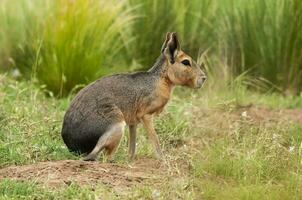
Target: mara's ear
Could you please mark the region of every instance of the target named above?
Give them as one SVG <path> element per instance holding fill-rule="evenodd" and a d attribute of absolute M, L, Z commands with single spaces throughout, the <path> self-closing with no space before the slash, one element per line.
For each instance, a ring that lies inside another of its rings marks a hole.
<path fill-rule="evenodd" d="M 164 42 L 161 49 L 161 53 L 163 53 L 165 49 L 170 38 L 171 34 L 170 32 L 167 32 L 165 41 Z"/>
<path fill-rule="evenodd" d="M 175 63 L 175 59 L 178 52 L 179 50 L 180 52 L 180 45 L 175 32 L 174 32 L 170 34 L 166 46 L 163 51 L 164 54 L 171 64 L 173 64 Z"/>

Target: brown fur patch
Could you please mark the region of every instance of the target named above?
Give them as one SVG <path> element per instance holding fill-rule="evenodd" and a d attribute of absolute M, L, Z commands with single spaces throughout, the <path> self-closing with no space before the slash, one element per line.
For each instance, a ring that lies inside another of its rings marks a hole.
<path fill-rule="evenodd" d="M 180 62 L 185 59 L 187 59 L 191 61 L 191 57 L 186 54 L 182 51 L 179 51 L 178 55 L 177 53 L 176 61 Z"/>
<path fill-rule="evenodd" d="M 156 110 L 156 114 L 158 114 L 162 112 L 164 107 L 168 102 L 171 96 L 171 95 L 173 88 L 173 84 L 169 81 L 171 80 L 165 79 L 160 79 L 157 84 L 156 88 L 155 93 L 157 97 L 156 101 L 159 106 L 157 112 Z"/>
<path fill-rule="evenodd" d="M 139 108 L 139 112 L 137 114 L 137 118 L 140 119 L 145 115 L 148 114 L 158 114 L 162 112 L 164 108 L 164 107 L 168 102 L 172 93 L 173 85 L 169 80 L 169 79 L 164 78 L 160 78 L 155 84 L 155 89 L 151 96 L 146 98 L 144 104 Z"/>

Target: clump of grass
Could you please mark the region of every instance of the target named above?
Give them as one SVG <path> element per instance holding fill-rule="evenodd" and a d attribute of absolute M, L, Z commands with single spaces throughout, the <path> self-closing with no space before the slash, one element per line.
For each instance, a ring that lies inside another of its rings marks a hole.
<path fill-rule="evenodd" d="M 132 31 L 135 38 L 135 42 L 131 46 L 131 55 L 141 66 L 138 68 L 148 69 L 155 63 L 156 59 L 160 54 L 161 46 L 165 38 L 166 32 L 173 31 L 175 27 L 174 18 L 175 20 L 175 14 L 172 9 L 174 4 L 174 2 L 170 0 L 166 1 L 154 0 L 148 0 L 144 1 L 138 0 L 129 0 L 129 6 L 134 9 L 134 13 L 136 17 L 132 27 Z"/>
<path fill-rule="evenodd" d="M 116 199 L 116 195 L 111 193 L 109 189 L 105 186 L 100 185 L 94 188 L 86 186 L 82 187 L 76 184 L 71 184 L 71 185 L 54 190 L 45 186 L 38 185 L 37 183 L 31 181 L 27 181 L 21 182 L 6 179 L 0 181 L 0 194 L 3 199 L 60 199 L 64 200 L 67 199 L 83 199 L 92 200 L 97 198 Z"/>
<path fill-rule="evenodd" d="M 193 190 L 189 187 L 189 183 L 182 180 L 179 180 L 174 182 L 163 185 L 160 188 L 143 186 L 139 186 L 132 189 L 131 194 L 127 199 L 150 199 L 167 200 L 182 199 L 191 200 L 196 199 L 196 196 Z"/>
<path fill-rule="evenodd" d="M 252 194 L 256 191 L 261 195 L 269 196 L 269 199 L 284 199 L 278 197 L 281 196 L 287 198 L 300 199 L 299 195 L 301 192 L 301 182 L 299 181 L 301 172 L 301 137 L 298 136 L 302 126 L 290 123 L 281 120 L 277 122 L 263 121 L 260 125 L 248 120 L 243 117 L 239 119 L 234 119 L 230 116 L 224 118 L 230 118 L 222 125 L 224 130 L 219 133 L 215 133 L 216 128 L 212 127 L 211 131 L 203 132 L 198 137 L 209 138 L 205 140 L 202 150 L 196 154 L 193 164 L 194 166 L 193 175 L 198 177 L 195 183 L 196 188 L 203 191 L 203 196 L 210 199 L 231 199 L 235 198 L 244 199 L 258 199 Z M 212 134 L 211 138 L 204 134 Z M 216 123 L 220 124 L 223 122 L 213 122 Z"/>
<path fill-rule="evenodd" d="M 283 124 L 280 126 L 269 129 L 264 127 L 246 129 L 239 124 L 236 131 L 235 129 L 233 135 L 229 135 L 225 138 L 216 142 L 214 148 L 211 148 L 209 155 L 210 159 L 208 163 L 210 165 L 204 165 L 206 171 L 209 171 L 220 176 L 231 177 L 238 181 L 246 181 L 254 183 L 258 183 L 262 181 L 277 181 L 286 177 L 288 172 L 287 170 L 295 170 L 299 168 L 299 163 L 295 161 L 299 160 L 298 151 L 292 153 L 287 149 L 290 147 L 298 149 L 300 143 L 292 144 L 284 138 L 287 133 L 288 127 L 282 130 L 281 126 L 286 126 Z M 261 132 L 259 134 L 259 128 Z"/>
<path fill-rule="evenodd" d="M 16 44 L 11 44 L 17 47 L 11 54 L 16 67 L 20 69 L 22 73 L 30 77 L 37 77 L 40 82 L 46 85 L 48 89 L 57 95 L 62 96 L 67 95 L 77 84 L 86 84 L 105 74 L 111 73 L 118 68 L 120 72 L 126 69 L 119 67 L 126 63 L 125 54 L 127 47 L 127 43 L 130 38 L 127 34 L 132 18 L 130 11 L 126 9 L 125 2 L 91 1 L 81 1 L 47 1 L 42 5 L 31 5 L 36 10 L 43 6 L 49 7 L 43 16 L 35 16 L 32 23 L 28 23 L 24 32 L 23 40 Z M 21 15 L 32 16 L 31 10 L 21 6 Z"/>
<path fill-rule="evenodd" d="M 126 42 L 123 37 L 126 35 L 129 24 L 131 20 L 128 10 L 123 10 L 126 6 L 121 2 L 95 1 L 79 1 L 69 2 L 61 1 L 55 5 L 54 13 L 46 21 L 41 52 L 38 58 L 37 74 L 42 81 L 53 91 L 61 95 L 65 95 L 78 84 L 85 84 L 103 75 L 113 72 L 115 67 L 123 64 L 123 50 L 125 50 Z M 123 68 L 118 69 L 123 71 Z"/>
<path fill-rule="evenodd" d="M 253 185 L 247 186 L 233 187 L 230 185 L 226 186 L 228 185 L 220 186 L 224 184 L 217 184 L 217 182 L 211 182 L 209 181 L 208 185 L 204 185 L 203 192 L 205 198 L 214 200 L 225 199 L 241 199 L 256 200 L 260 199 L 279 200 L 289 200 L 293 199 L 296 200 L 301 199 L 300 193 L 295 193 L 298 192 L 296 186 L 299 187 L 299 185 L 295 185 L 294 187 L 284 187 L 276 185 Z"/>
<path fill-rule="evenodd" d="M 302 43 L 302 39 L 299 34 L 302 28 L 302 4 L 299 0 L 289 1 L 280 0 L 274 1 L 254 1 L 251 3 L 245 0 L 235 1 L 225 2 L 221 4 L 220 28 L 221 40 L 223 44 L 226 48 L 224 52 L 234 66 L 237 72 L 241 73 L 247 70 L 252 70 L 254 77 L 261 76 L 284 89 L 295 90 L 300 90 L 302 73 L 301 68 L 302 64 L 300 47 Z"/>
<path fill-rule="evenodd" d="M 50 8 L 49 3 L 52 1 L 36 1 L 38 0 L 24 1 L 4 0 L 0 2 L 0 21 L 1 25 L 0 34 L 0 69 L 1 71 L 9 69 L 13 67 L 23 67 L 21 62 L 17 66 L 14 60 L 16 57 L 16 52 L 23 50 L 24 51 L 29 49 L 24 49 L 24 44 L 30 40 L 33 42 L 32 39 L 38 37 L 37 33 L 42 29 L 41 25 L 47 14 Z M 23 59 L 27 56 L 33 56 L 34 53 L 33 50 L 30 52 L 24 52 Z"/>
<path fill-rule="evenodd" d="M 68 99 L 63 99 L 59 101 L 53 98 L 46 98 L 42 92 L 44 88 L 38 88 L 31 83 L 23 82 L 19 82 L 9 79 L 4 76 L 0 76 L 0 101 L 1 105 L 0 114 L 0 152 L 2 156 L 0 158 L 0 166 L 5 166 L 13 164 L 20 165 L 20 164 L 31 163 L 39 161 L 54 160 L 59 160 L 64 158 L 77 159 L 74 155 L 69 152 L 62 141 L 60 133 L 60 129 L 64 113 L 69 101 Z"/>

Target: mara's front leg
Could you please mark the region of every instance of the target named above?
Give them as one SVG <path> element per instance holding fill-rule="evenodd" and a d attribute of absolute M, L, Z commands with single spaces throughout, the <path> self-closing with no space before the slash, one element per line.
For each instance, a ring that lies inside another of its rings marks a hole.
<path fill-rule="evenodd" d="M 163 154 L 162 154 L 159 142 L 159 140 L 153 125 L 153 119 L 152 115 L 144 115 L 142 119 L 143 125 L 147 132 L 148 136 L 149 139 L 155 151 L 156 155 L 156 156 L 158 159 L 162 159 L 163 158 Z"/>
<path fill-rule="evenodd" d="M 134 159 L 136 147 L 136 133 L 137 125 L 129 125 L 129 152 L 128 150 L 129 155 L 129 159 L 132 160 Z"/>

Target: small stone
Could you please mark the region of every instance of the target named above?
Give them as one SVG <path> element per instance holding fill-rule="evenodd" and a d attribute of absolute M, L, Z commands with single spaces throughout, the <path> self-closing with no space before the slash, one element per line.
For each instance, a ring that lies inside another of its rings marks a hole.
<path fill-rule="evenodd" d="M 155 189 L 152 193 L 152 198 L 155 199 L 160 197 L 160 191 L 159 191 Z"/>
<path fill-rule="evenodd" d="M 247 111 L 245 111 L 241 113 L 241 116 L 246 118 L 247 116 Z"/>

